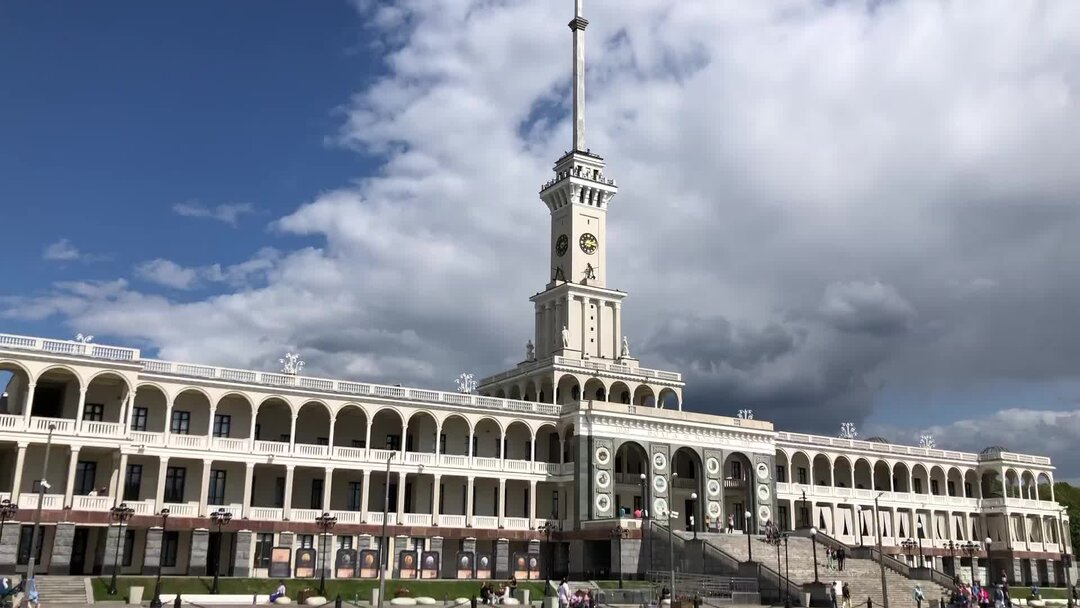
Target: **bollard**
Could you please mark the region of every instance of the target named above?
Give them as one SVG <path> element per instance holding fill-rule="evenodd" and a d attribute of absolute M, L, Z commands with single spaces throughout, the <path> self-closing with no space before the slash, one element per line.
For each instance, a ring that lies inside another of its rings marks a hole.
<path fill-rule="evenodd" d="M 868 595 L 867 602 L 867 608 L 873 608 L 872 597 L 871 599 Z"/>
<path fill-rule="evenodd" d="M 470 598 L 470 608 L 476 608 L 477 606 L 477 600 L 475 596 L 475 595 Z"/>
<path fill-rule="evenodd" d="M 335 599 L 335 608 L 342 608 L 342 600 L 340 594 L 338 594 Z"/>
<path fill-rule="evenodd" d="M 939 608 L 945 608 L 945 601 L 943 597 L 939 598 Z"/>
<path fill-rule="evenodd" d="M 182 605 L 181 594 L 178 593 L 175 598 L 173 604 L 174 608 L 181 608 Z"/>
<path fill-rule="evenodd" d="M 252 605 L 256 605 L 258 603 L 257 598 L 257 594 L 253 594 L 252 599 Z"/>

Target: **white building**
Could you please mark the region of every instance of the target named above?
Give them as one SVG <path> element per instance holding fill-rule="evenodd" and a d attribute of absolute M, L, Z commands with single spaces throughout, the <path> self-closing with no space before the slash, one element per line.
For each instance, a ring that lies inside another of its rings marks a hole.
<path fill-rule="evenodd" d="M 411 548 L 441 555 L 440 575 L 456 577 L 459 551 L 492 558 L 495 576 L 511 573 L 511 555 L 537 553 L 559 573 L 602 573 L 613 567 L 610 529 L 619 524 L 632 532 L 618 547 L 640 547 L 639 508 L 662 520 L 678 511 L 676 525 L 708 529 L 751 526 L 756 532 L 769 520 L 785 528 L 812 525 L 846 543 L 869 544 L 878 532 L 886 551 L 917 559 L 903 542 L 914 538 L 928 563 L 952 573 L 986 556 L 985 537 L 992 538 L 993 569 L 1009 569 L 1015 581 L 1060 581 L 1060 517 L 1049 459 L 994 449 L 975 454 L 775 431 L 770 422 L 683 411 L 681 374 L 640 367 L 622 334 L 621 309 L 625 293 L 608 286 L 606 213 L 618 188 L 584 140 L 584 32 L 587 22 L 579 13 L 570 23 L 574 42 L 574 147 L 554 164 L 555 177 L 541 188 L 540 197 L 551 213 L 551 274 L 532 300 L 536 331 L 520 365 L 480 381 L 477 395 L 146 359 L 134 348 L 0 334 L 0 369 L 13 374 L 0 407 L 0 496 L 19 505 L 17 518 L 2 525 L 0 572 L 27 561 L 41 468 L 46 465 L 40 564 L 52 574 L 108 572 L 113 566 L 118 528 L 110 526 L 110 509 L 122 503 L 134 510 L 120 553 L 124 573 L 204 574 L 218 562 L 224 574 L 267 576 L 273 547 L 310 548 L 319 532 L 314 518 L 327 511 L 337 517 L 332 549 L 376 548 L 386 516 L 390 556 Z M 648 566 L 625 551 L 616 566 L 631 574 Z M 208 515 L 221 508 L 234 517 L 219 536 Z"/>

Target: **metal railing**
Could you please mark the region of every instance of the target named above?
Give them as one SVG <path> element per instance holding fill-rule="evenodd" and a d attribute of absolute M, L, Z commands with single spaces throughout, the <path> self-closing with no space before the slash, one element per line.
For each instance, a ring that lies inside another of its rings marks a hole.
<path fill-rule="evenodd" d="M 911 566 L 902 561 L 878 551 L 877 546 L 864 546 L 863 549 L 868 551 L 871 560 L 883 563 L 886 568 L 909 579 L 913 579 Z M 931 582 L 951 590 L 955 586 L 955 578 L 931 567 L 920 568 L 929 572 Z M 851 554 L 853 547 L 842 542 L 835 538 L 824 533 L 819 530 L 816 535 L 817 541 L 828 547 L 836 549 L 842 548 L 847 554 Z"/>

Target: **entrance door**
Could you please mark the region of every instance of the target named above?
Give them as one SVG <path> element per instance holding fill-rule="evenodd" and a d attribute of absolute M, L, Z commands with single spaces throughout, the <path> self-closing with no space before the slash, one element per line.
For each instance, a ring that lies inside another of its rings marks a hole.
<path fill-rule="evenodd" d="M 89 532 L 89 528 L 75 528 L 72 544 L 72 551 L 69 575 L 84 575 L 84 571 Z"/>

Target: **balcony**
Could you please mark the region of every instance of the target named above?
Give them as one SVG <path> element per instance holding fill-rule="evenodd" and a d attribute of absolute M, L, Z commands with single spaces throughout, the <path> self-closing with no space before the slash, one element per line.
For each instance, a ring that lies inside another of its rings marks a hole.
<path fill-rule="evenodd" d="M 163 506 L 168 509 L 170 517 L 199 517 L 199 502 L 185 502 L 183 503 L 167 503 Z"/>
<path fill-rule="evenodd" d="M 506 529 L 521 530 L 526 530 L 530 529 L 528 518 L 516 517 L 504 517 L 504 526 Z"/>
<path fill-rule="evenodd" d="M 123 424 L 110 422 L 83 421 L 80 435 L 95 437 L 111 438 L 123 435 Z"/>
<path fill-rule="evenodd" d="M 72 509 L 80 511 L 109 511 L 114 503 L 114 498 L 107 496 L 84 496 L 81 495 L 72 497 Z"/>
<path fill-rule="evenodd" d="M 63 508 L 64 494 L 43 494 L 41 503 L 43 510 L 55 510 Z M 38 502 L 38 493 L 24 492 L 19 495 L 17 503 L 20 510 L 32 510 L 37 508 Z"/>
<path fill-rule="evenodd" d="M 439 525 L 445 527 L 466 527 L 466 515 L 439 515 Z"/>
<path fill-rule="evenodd" d="M 248 513 L 249 519 L 267 521 L 282 521 L 284 518 L 284 510 L 281 508 L 255 507 L 250 507 Z"/>
<path fill-rule="evenodd" d="M 494 529 L 498 528 L 498 516 L 473 516 L 473 526 L 477 528 L 489 528 Z"/>

